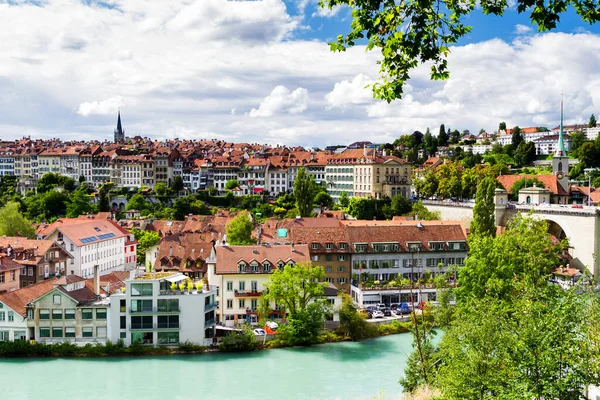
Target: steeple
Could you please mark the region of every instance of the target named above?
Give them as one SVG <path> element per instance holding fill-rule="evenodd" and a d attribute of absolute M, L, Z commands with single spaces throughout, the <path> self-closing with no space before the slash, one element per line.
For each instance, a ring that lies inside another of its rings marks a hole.
<path fill-rule="evenodd" d="M 121 119 L 120 114 L 120 109 L 118 112 L 117 128 L 114 131 L 114 142 L 116 143 L 120 143 L 124 142 L 125 137 L 125 133 L 122 127 Z"/>
<path fill-rule="evenodd" d="M 561 97 L 561 112 L 560 123 L 559 138 L 557 147 L 554 153 L 554 157 L 560 157 L 558 158 L 568 157 L 568 154 L 564 144 L 563 129 L 563 100 Z"/>

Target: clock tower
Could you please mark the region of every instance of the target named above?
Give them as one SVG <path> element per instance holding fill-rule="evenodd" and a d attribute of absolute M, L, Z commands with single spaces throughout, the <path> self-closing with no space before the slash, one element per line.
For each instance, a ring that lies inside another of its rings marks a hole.
<path fill-rule="evenodd" d="M 568 153 L 565 146 L 564 142 L 563 131 L 563 102 L 561 98 L 561 114 L 559 135 L 557 147 L 554 152 L 554 155 L 552 161 L 552 169 L 554 174 L 561 185 L 567 192 L 569 191 L 568 180 L 569 164 Z"/>

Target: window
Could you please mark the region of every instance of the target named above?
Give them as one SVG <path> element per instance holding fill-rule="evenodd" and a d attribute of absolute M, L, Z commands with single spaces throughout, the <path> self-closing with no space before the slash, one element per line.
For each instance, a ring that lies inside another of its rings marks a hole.
<path fill-rule="evenodd" d="M 348 244 L 346 243 L 339 243 L 339 246 L 338 244 L 339 249 L 346 250 L 348 248 Z"/>
<path fill-rule="evenodd" d="M 158 316 L 158 323 L 157 327 L 160 328 L 179 328 L 179 315 L 167 315 L 165 316 Z"/>
<path fill-rule="evenodd" d="M 153 317 L 151 316 L 132 316 L 131 319 L 131 329 L 152 329 L 153 325 Z"/>
<path fill-rule="evenodd" d="M 325 245 L 325 249 L 329 250 L 333 249 L 333 244 L 331 243 L 326 243 Z"/>
<path fill-rule="evenodd" d="M 233 300 L 231 299 L 227 299 L 227 309 L 232 309 L 233 307 Z"/>
<path fill-rule="evenodd" d="M 75 328 L 73 327 L 68 327 L 66 328 L 65 329 L 65 337 L 70 338 L 75 337 Z"/>
<path fill-rule="evenodd" d="M 8 334 L 10 333 L 7 331 L 0 331 L 0 342 L 7 341 L 9 340 Z"/>
<path fill-rule="evenodd" d="M 50 311 L 47 309 L 40 309 L 39 312 L 39 319 L 43 320 L 47 320 L 50 319 Z M 0 319 L 1 320 L 3 320 L 3 318 Z"/>
<path fill-rule="evenodd" d="M 9 322 L 13 322 L 14 320 L 14 312 L 12 311 L 8 311 L 8 320 Z"/>
<path fill-rule="evenodd" d="M 355 246 L 357 254 L 358 253 L 366 252 L 367 250 L 367 245 L 365 244 L 356 244 Z"/>
<path fill-rule="evenodd" d="M 263 272 L 266 273 L 270 273 L 272 268 L 270 262 L 265 262 L 262 264 Z"/>
<path fill-rule="evenodd" d="M 255 299 L 251 299 L 251 308 L 252 310 L 256 310 L 257 308 L 257 301 L 259 300 Z"/>
<path fill-rule="evenodd" d="M 52 312 L 52 319 L 55 320 L 62 320 L 63 318 L 63 311 L 60 309 L 53 309 Z"/>
<path fill-rule="evenodd" d="M 241 273 L 245 273 L 247 268 L 247 267 L 246 263 L 242 262 L 238 264 L 238 272 Z"/>
<path fill-rule="evenodd" d="M 179 332 L 158 332 L 157 339 L 158 344 L 161 345 L 174 344 L 178 344 L 179 342 Z"/>
<path fill-rule="evenodd" d="M 179 312 L 179 299 L 159 299 L 157 302 L 159 312 Z"/>
<path fill-rule="evenodd" d="M 152 284 L 150 283 L 146 283 L 144 284 L 131 284 L 131 296 L 151 296 L 152 294 Z"/>
<path fill-rule="evenodd" d="M 258 263 L 254 262 L 253 261 L 250 265 L 251 269 L 251 272 L 254 273 L 258 272 Z"/>
<path fill-rule="evenodd" d="M 93 337 L 93 327 L 83 327 L 82 330 L 82 337 Z"/>
<path fill-rule="evenodd" d="M 15 281 L 15 273 L 16 275 L 15 271 L 10 271 L 10 279 L 11 281 Z"/>
<path fill-rule="evenodd" d="M 89 308 L 86 308 L 82 309 L 82 319 L 85 320 L 89 320 L 93 319 L 93 309 Z"/>
<path fill-rule="evenodd" d="M 98 308 L 100 309 L 96 309 L 96 319 L 99 320 L 106 320 L 107 318 L 107 309 L 103 308 Z"/>
<path fill-rule="evenodd" d="M 312 250 L 316 250 L 320 249 L 320 244 L 318 243 L 311 243 L 311 248 Z"/>
<path fill-rule="evenodd" d="M 39 336 L 42 338 L 46 338 L 50 337 L 50 329 L 48 328 L 40 328 L 39 331 Z"/>
<path fill-rule="evenodd" d="M 245 308 L 245 299 L 239 299 L 239 308 Z"/>
<path fill-rule="evenodd" d="M 239 289 L 240 291 L 244 291 L 245 289 L 245 281 L 239 281 Z"/>
<path fill-rule="evenodd" d="M 105 327 L 97 327 L 96 330 L 96 336 L 100 338 L 105 338 L 107 335 L 107 328 Z"/>
<path fill-rule="evenodd" d="M 345 266 L 338 266 L 337 268 L 337 272 L 345 272 Z"/>
<path fill-rule="evenodd" d="M 64 319 L 69 320 L 71 320 L 75 319 L 75 310 L 73 309 L 66 309 L 64 312 Z"/>
<path fill-rule="evenodd" d="M 120 302 L 120 312 L 124 313 L 125 311 L 126 313 L 126 301 L 125 299 L 121 299 Z"/>
<path fill-rule="evenodd" d="M 131 300 L 131 305 L 130 312 L 152 312 L 153 310 L 153 304 L 152 300 Z"/>
<path fill-rule="evenodd" d="M 125 340 L 127 337 L 127 332 L 120 332 L 120 339 L 121 339 Z"/>
<path fill-rule="evenodd" d="M 257 288 L 257 281 L 251 281 L 251 292 L 256 293 L 258 291 Z"/>
<path fill-rule="evenodd" d="M 328 273 L 332 272 L 332 267 L 330 266 L 326 266 L 325 268 L 325 272 Z"/>
<path fill-rule="evenodd" d="M 34 274 L 34 268 L 32 267 L 28 267 L 28 274 L 29 276 L 33 276 Z"/>
<path fill-rule="evenodd" d="M 285 264 L 283 261 L 279 261 L 277 264 L 279 270 L 284 270 Z"/>
<path fill-rule="evenodd" d="M 59 328 L 53 327 L 52 330 L 52 337 L 58 338 L 62 338 L 63 336 L 63 328 Z"/>
<path fill-rule="evenodd" d="M 320 257 L 319 255 L 312 255 L 311 258 L 312 261 L 319 261 Z"/>

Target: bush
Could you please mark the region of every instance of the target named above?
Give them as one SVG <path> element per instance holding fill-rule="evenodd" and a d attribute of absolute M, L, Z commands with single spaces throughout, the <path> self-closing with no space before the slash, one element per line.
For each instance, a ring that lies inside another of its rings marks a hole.
<path fill-rule="evenodd" d="M 241 332 L 233 331 L 227 335 L 221 340 L 220 347 L 220 351 L 232 352 L 236 352 L 251 351 L 255 350 L 259 348 L 259 344 L 256 340 L 253 330 L 249 326 L 245 326 Z"/>
<path fill-rule="evenodd" d="M 185 353 L 199 353 L 203 352 L 207 350 L 206 346 L 197 345 L 192 343 L 188 341 L 179 344 L 178 349 L 177 347 L 178 352 Z"/>

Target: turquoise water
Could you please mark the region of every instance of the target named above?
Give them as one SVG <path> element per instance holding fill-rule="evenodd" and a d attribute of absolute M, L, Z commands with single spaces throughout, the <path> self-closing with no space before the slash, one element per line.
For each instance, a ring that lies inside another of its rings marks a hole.
<path fill-rule="evenodd" d="M 397 382 L 403 371 L 412 340 L 410 334 L 401 334 L 355 343 L 347 342 L 322 345 L 305 348 L 279 349 L 242 354 L 215 353 L 191 356 L 134 358 L 1 360 L 0 365 L 1 399 L 29 399 L 92 400 L 97 399 L 231 399 L 370 399 L 381 394 L 389 398 L 397 399 L 401 389 Z"/>

